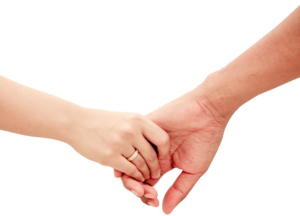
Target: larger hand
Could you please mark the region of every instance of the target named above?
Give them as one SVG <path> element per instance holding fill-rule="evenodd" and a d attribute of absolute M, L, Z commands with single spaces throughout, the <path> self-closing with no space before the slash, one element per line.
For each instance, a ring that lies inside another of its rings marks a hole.
<path fill-rule="evenodd" d="M 174 208 L 184 199 L 199 179 L 208 169 L 217 151 L 222 139 L 224 130 L 229 119 L 218 112 L 210 102 L 208 98 L 204 97 L 198 88 L 156 110 L 148 115 L 147 117 L 163 129 L 169 134 L 171 141 L 171 145 L 169 155 L 160 162 L 162 175 L 174 168 L 178 168 L 183 171 L 167 192 L 164 199 L 163 206 L 164 213 L 171 213 Z M 124 185 L 127 189 L 135 191 L 141 197 L 149 193 L 156 196 L 156 191 L 145 184 L 141 184 L 136 182 L 124 174 L 122 180 Z M 142 200 L 145 204 L 150 202 L 151 205 L 158 206 L 158 200 L 155 198 L 150 199 L 143 197 Z M 150 179 L 146 182 L 153 186 L 159 180 Z"/>

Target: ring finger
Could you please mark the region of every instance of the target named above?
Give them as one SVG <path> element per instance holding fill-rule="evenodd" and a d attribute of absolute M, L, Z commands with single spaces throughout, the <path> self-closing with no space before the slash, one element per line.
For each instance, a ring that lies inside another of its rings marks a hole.
<path fill-rule="evenodd" d="M 145 179 L 149 179 L 150 177 L 150 171 L 143 157 L 139 154 L 134 158 L 134 159 L 129 162 L 132 162 L 134 164 L 143 175 Z"/>

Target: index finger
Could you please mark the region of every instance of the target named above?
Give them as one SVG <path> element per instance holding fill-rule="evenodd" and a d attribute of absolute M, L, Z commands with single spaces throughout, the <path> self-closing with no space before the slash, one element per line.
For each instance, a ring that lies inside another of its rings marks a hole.
<path fill-rule="evenodd" d="M 143 124 L 142 128 L 142 132 L 145 138 L 157 147 L 158 153 L 158 159 L 162 159 L 166 157 L 169 153 L 170 143 L 170 139 L 168 133 L 166 132 L 161 128 L 153 122 L 147 118 L 145 118 L 146 122 L 146 124 Z"/>

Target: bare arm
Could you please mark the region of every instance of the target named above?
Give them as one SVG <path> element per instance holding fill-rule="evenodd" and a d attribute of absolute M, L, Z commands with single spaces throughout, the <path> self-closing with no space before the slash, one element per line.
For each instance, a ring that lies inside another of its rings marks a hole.
<path fill-rule="evenodd" d="M 235 111 L 243 104 L 258 95 L 300 77 L 300 6 L 295 11 L 273 30 L 224 68 L 210 75 L 206 80 L 199 88 L 200 92 L 207 96 L 222 115 L 231 115 Z"/>
<path fill-rule="evenodd" d="M 143 116 L 133 113 L 126 113 L 114 112 L 84 108 L 59 98 L 30 88 L 19 84 L 0 76 L 0 130 L 8 131 L 24 135 L 54 139 L 68 143 L 79 153 L 90 160 L 97 162 L 103 165 L 110 166 L 127 174 L 140 181 L 144 181 L 144 178 L 158 178 L 160 175 L 160 169 L 156 153 L 148 141 L 158 146 L 159 156 L 163 158 L 168 152 L 169 146 L 168 135 L 160 128 L 152 122 Z M 136 148 L 140 153 L 132 162 L 126 161 L 135 151 Z"/>
<path fill-rule="evenodd" d="M 167 192 L 164 198 L 163 205 L 163 209 L 166 214 L 171 213 L 176 206 L 185 198 L 196 183 L 208 169 L 217 151 L 222 139 L 226 126 L 232 115 L 239 107 L 256 96 L 297 78 L 300 76 L 300 6 L 287 18 L 272 31 L 258 42 L 224 68 L 212 74 L 200 85 L 195 89 L 156 110 L 148 115 L 149 118 L 169 133 L 171 141 L 171 145 L 169 157 L 160 161 L 160 164 L 163 174 L 171 170 L 175 167 L 181 169 L 181 173 Z M 140 184 L 127 176 L 120 173 L 116 172 L 117 177 L 122 176 L 122 180 L 126 189 L 136 191 L 142 201 L 146 204 L 157 207 L 159 204 L 156 191 L 145 184 Z M 158 180 L 149 180 L 146 182 L 153 186 Z"/>
<path fill-rule="evenodd" d="M 19 84 L 0 76 L 0 129 L 3 130 L 25 135 L 48 138 L 64 141 L 68 137 L 65 137 L 71 129 L 74 124 L 73 120 L 73 116 L 76 116 L 80 109 L 78 106 L 62 99 L 30 88 Z"/>

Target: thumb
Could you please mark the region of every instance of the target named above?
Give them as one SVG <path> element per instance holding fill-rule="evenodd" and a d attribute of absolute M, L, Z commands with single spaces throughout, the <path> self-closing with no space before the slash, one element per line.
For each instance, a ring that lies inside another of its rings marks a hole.
<path fill-rule="evenodd" d="M 177 205 L 185 198 L 196 183 L 203 174 L 193 174 L 187 173 L 183 171 L 179 176 L 174 183 L 169 189 L 166 194 L 163 201 L 163 210 L 165 214 L 170 214 Z"/>

